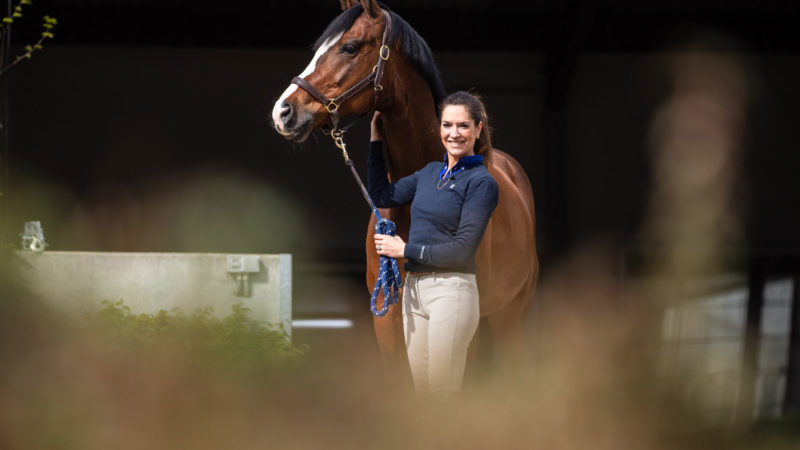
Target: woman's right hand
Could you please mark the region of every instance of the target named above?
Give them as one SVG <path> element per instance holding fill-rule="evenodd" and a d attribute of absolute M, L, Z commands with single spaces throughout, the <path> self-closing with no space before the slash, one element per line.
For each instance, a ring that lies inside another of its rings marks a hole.
<path fill-rule="evenodd" d="M 383 125 L 380 111 L 375 111 L 371 122 L 371 126 L 370 141 L 373 142 L 379 141 L 383 141 Z"/>

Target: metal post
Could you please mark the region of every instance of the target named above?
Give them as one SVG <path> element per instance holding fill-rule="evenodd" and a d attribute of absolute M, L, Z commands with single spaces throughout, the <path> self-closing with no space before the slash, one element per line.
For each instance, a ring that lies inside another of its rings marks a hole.
<path fill-rule="evenodd" d="M 736 421 L 743 424 L 753 421 L 756 406 L 755 402 L 759 368 L 759 359 L 761 339 L 761 324 L 764 300 L 763 293 L 766 280 L 766 276 L 763 266 L 757 261 L 753 261 L 750 267 L 746 323 L 742 361 L 742 369 L 740 383 L 738 407 L 736 413 Z"/>
<path fill-rule="evenodd" d="M 793 277 L 793 295 L 791 308 L 790 327 L 790 334 L 789 351 L 786 378 L 786 388 L 784 402 L 784 414 L 788 416 L 797 413 L 800 409 L 800 276 Z"/>

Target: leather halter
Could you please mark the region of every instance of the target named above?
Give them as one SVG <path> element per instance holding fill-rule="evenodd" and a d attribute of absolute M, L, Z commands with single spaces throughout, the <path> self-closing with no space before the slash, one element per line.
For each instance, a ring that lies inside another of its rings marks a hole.
<path fill-rule="evenodd" d="M 381 81 L 385 64 L 389 57 L 390 53 L 390 49 L 388 46 L 388 40 L 391 29 L 391 17 L 388 12 L 383 11 L 386 23 L 379 52 L 379 57 L 377 63 L 371 72 L 354 85 L 338 96 L 334 98 L 328 98 L 306 80 L 300 77 L 293 77 L 292 82 L 309 93 L 315 99 L 324 105 L 327 110 L 331 115 L 332 128 L 331 135 L 342 132 L 339 127 L 339 123 L 340 119 L 338 109 L 343 103 L 362 91 L 371 84 L 374 86 L 375 98 L 373 102 L 373 108 L 377 100 L 379 93 L 383 88 Z"/>

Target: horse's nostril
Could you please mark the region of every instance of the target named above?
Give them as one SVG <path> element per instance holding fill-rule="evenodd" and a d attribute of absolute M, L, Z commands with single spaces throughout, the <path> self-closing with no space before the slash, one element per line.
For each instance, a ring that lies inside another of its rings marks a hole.
<path fill-rule="evenodd" d="M 282 123 L 286 124 L 291 118 L 293 113 L 293 109 L 290 103 L 287 102 L 283 103 L 283 104 L 279 115 L 282 122 Z"/>

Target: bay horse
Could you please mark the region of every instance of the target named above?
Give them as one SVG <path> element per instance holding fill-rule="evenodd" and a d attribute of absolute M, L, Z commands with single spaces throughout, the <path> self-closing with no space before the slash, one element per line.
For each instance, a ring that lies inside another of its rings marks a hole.
<path fill-rule="evenodd" d="M 382 112 L 387 167 L 391 181 L 414 173 L 431 161 L 441 161 L 445 150 L 440 140 L 437 106 L 446 95 L 429 46 L 406 21 L 373 0 L 340 0 L 343 12 L 330 23 L 314 45 L 315 53 L 310 63 L 277 100 L 272 111 L 272 120 L 276 131 L 292 142 L 303 142 L 317 127 L 330 126 L 338 130 L 340 117 L 368 114 L 373 108 Z M 506 153 L 494 148 L 486 166 L 500 188 L 498 202 L 476 255 L 481 317 L 487 317 L 499 355 L 519 355 L 524 346 L 523 315 L 535 292 L 539 268 L 535 239 L 534 199 L 530 183 L 520 164 Z M 384 317 L 374 317 L 373 324 L 381 353 L 387 361 L 406 361 L 401 309 L 397 304 Z M 371 217 L 366 236 L 367 285 L 370 291 L 377 281 L 379 260 L 373 240 L 375 217 Z M 410 222 L 410 207 L 379 209 L 382 216 L 396 222 L 398 235 L 407 241 Z"/>

